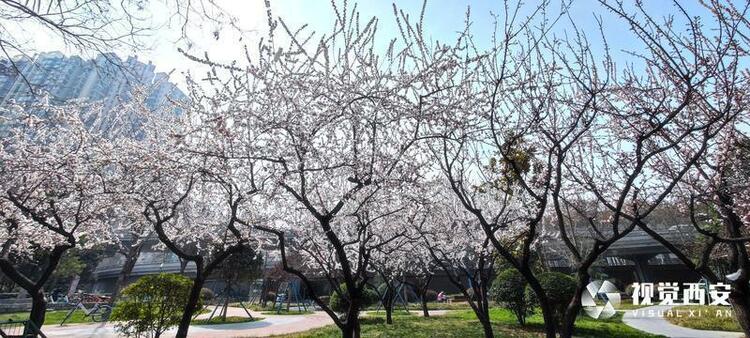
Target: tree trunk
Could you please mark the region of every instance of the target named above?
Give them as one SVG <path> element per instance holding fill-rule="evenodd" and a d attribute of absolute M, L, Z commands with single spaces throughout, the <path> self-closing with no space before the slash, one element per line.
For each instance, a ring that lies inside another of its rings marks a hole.
<path fill-rule="evenodd" d="M 386 323 L 389 324 L 393 324 L 393 319 L 392 315 L 395 301 L 394 303 L 395 296 L 393 291 L 392 288 L 388 287 L 385 294 L 384 299 L 384 308 L 386 312 Z"/>
<path fill-rule="evenodd" d="M 231 289 L 231 281 L 226 281 L 225 285 L 226 284 L 224 292 L 224 298 L 222 314 L 222 322 L 226 322 L 227 313 L 228 309 L 230 295 Z"/>
<path fill-rule="evenodd" d="M 41 328 L 45 320 L 46 308 L 47 303 L 45 299 L 43 290 L 41 289 L 31 294 L 32 298 L 32 306 L 30 314 L 29 319 L 36 327 Z"/>
<path fill-rule="evenodd" d="M 142 245 L 138 245 L 136 249 L 131 247 L 128 253 L 125 257 L 126 259 L 122 268 L 118 276 L 112 296 L 111 301 L 113 304 L 117 299 L 121 291 L 125 287 L 134 268 L 140 255 Z"/>
<path fill-rule="evenodd" d="M 744 285 L 736 285 L 732 282 L 732 290 L 730 294 L 730 302 L 736 318 L 746 337 L 750 337 L 750 301 L 748 293 L 748 283 L 741 283 Z"/>
<path fill-rule="evenodd" d="M 57 267 L 65 251 L 73 247 L 73 245 L 63 245 L 55 247 L 50 253 L 47 264 L 40 278 L 35 282 L 32 281 L 17 270 L 9 260 L 0 257 L 0 269 L 6 276 L 12 280 L 29 294 L 32 298 L 32 307 L 30 315 L 30 321 L 40 329 L 44 323 L 47 303 L 44 296 L 43 286 L 49 279 L 52 273 Z"/>
<path fill-rule="evenodd" d="M 340 328 L 342 332 L 342 338 L 360 338 L 360 325 L 358 316 L 354 316 L 346 319 L 346 324 Z"/>
<path fill-rule="evenodd" d="M 265 280 L 264 280 L 261 286 L 261 294 L 259 298 L 259 304 L 263 307 L 261 308 L 266 308 L 268 301 L 268 293 L 270 289 L 268 286 L 269 281 Z"/>
<path fill-rule="evenodd" d="M 177 338 L 186 338 L 193 315 L 197 309 L 196 308 L 200 299 L 201 290 L 205 282 L 205 277 L 202 276 L 198 270 L 198 276 L 193 280 L 193 284 L 190 292 L 188 300 L 184 308 L 181 321 L 180 321 L 176 335 Z"/>
<path fill-rule="evenodd" d="M 489 314 L 486 314 L 486 317 L 480 318 L 480 322 L 482 326 L 484 335 L 485 338 L 494 338 L 494 334 L 490 319 L 489 318 Z"/>
<path fill-rule="evenodd" d="M 421 297 L 421 305 L 424 317 L 429 317 L 429 312 L 426 299 L 423 294 Z"/>
<path fill-rule="evenodd" d="M 549 299 L 538 281 L 529 270 L 519 270 L 535 294 L 539 304 L 539 306 L 543 316 L 545 335 L 548 338 L 556 338 L 556 333 L 557 323 L 555 318 L 553 309 L 549 303 Z"/>
<path fill-rule="evenodd" d="M 573 297 L 567 307 L 563 316 L 560 330 L 560 338 L 568 338 L 572 337 L 577 317 L 581 308 L 581 299 L 582 295 L 585 290 L 590 278 L 590 276 L 587 269 L 581 268 L 576 275 L 576 289 Z"/>
<path fill-rule="evenodd" d="M 390 305 L 385 308 L 386 314 L 386 324 L 393 324 L 393 319 L 392 315 L 393 309 Z"/>
<path fill-rule="evenodd" d="M 429 311 L 427 305 L 426 295 L 428 290 L 429 290 L 429 285 L 432 279 L 431 275 L 426 278 L 426 279 L 425 283 L 419 288 L 420 296 L 420 301 L 422 306 L 423 316 L 425 317 L 429 317 Z"/>
<path fill-rule="evenodd" d="M 750 259 L 745 242 L 734 243 L 731 247 L 733 253 L 730 257 L 730 263 L 733 270 L 742 271 L 738 278 L 731 282 L 730 302 L 735 313 L 736 318 L 746 337 L 750 337 L 750 285 L 748 284 L 750 281 Z M 723 221 L 728 233 L 734 238 L 739 238 L 743 236 L 741 230 L 744 226 L 743 222 L 730 206 L 734 205 L 732 197 L 724 193 L 719 193 L 718 196 L 721 202 L 721 210 L 726 216 Z"/>
<path fill-rule="evenodd" d="M 67 295 L 69 296 L 72 294 L 76 293 L 78 286 L 80 282 L 80 275 L 75 275 L 72 279 L 68 289 Z"/>
<path fill-rule="evenodd" d="M 179 259 L 180 265 L 179 275 L 185 275 L 185 271 L 189 261 L 181 258 Z"/>
<path fill-rule="evenodd" d="M 748 278 L 739 278 L 739 279 L 731 283 L 731 290 L 729 299 L 736 318 L 740 326 L 746 337 L 750 338 L 750 284 L 748 284 Z"/>
<path fill-rule="evenodd" d="M 360 298 L 362 294 L 360 290 L 355 290 L 354 292 L 347 290 L 350 301 L 349 307 L 346 314 L 345 323 L 343 327 L 341 327 L 342 333 L 343 338 L 360 338 L 360 325 L 359 320 L 360 302 Z"/>

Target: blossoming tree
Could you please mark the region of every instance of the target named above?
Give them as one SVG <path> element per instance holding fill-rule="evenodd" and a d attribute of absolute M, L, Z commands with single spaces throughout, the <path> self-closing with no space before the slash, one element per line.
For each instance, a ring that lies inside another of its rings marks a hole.
<path fill-rule="evenodd" d="M 52 106 L 42 102 L 26 108 L 12 107 L 2 112 L 2 119 L 0 151 L 0 183 L 2 192 L 0 198 L 0 215 L 4 226 L 0 259 L 0 270 L 32 297 L 30 319 L 38 328 L 44 323 L 46 304 L 43 287 L 55 270 L 65 252 L 73 247 L 88 247 L 108 241 L 106 228 L 108 211 L 117 204 L 117 200 L 108 191 L 104 173 L 110 165 L 108 143 L 101 136 L 89 132 L 79 117 L 82 112 L 100 109 L 95 105 L 85 105 L 74 103 L 61 106 Z M 35 253 L 43 253 L 44 259 L 38 263 L 40 267 L 35 275 L 25 274 L 16 268 L 18 263 L 35 258 Z"/>

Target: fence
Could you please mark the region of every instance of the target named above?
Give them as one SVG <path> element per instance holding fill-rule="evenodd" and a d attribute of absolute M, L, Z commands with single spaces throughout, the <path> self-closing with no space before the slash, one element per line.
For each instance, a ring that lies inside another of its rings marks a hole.
<path fill-rule="evenodd" d="M 8 320 L 10 321 L 0 322 L 0 336 L 3 338 L 32 338 L 36 337 L 47 338 L 36 325 L 35 326 L 32 322 L 27 320 L 23 321 L 16 321 Z"/>

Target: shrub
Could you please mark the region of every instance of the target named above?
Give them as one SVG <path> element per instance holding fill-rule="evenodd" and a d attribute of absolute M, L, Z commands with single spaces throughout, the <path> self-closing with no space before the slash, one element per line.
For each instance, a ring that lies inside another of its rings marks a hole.
<path fill-rule="evenodd" d="M 333 291 L 329 299 L 329 305 L 334 312 L 340 313 L 344 313 L 348 310 L 349 304 L 348 300 L 346 299 L 347 293 L 346 285 L 341 283 L 340 287 L 342 294 L 342 298 L 337 292 Z M 378 296 L 376 291 L 369 287 L 365 287 L 363 290 L 361 308 L 363 309 L 371 305 L 376 304 L 379 300 Z"/>
<path fill-rule="evenodd" d="M 432 302 L 437 301 L 437 297 L 438 293 L 434 290 L 430 289 L 428 289 L 425 293 L 424 297 L 426 302 Z"/>
<path fill-rule="evenodd" d="M 511 311 L 516 317 L 518 323 L 524 326 L 526 317 L 533 313 L 533 303 L 525 296 L 526 281 L 522 275 L 515 269 L 506 269 L 499 273 L 493 282 L 490 291 L 490 299 L 498 303 L 505 308 Z"/>
<path fill-rule="evenodd" d="M 169 328 L 178 324 L 182 317 L 182 313 L 192 286 L 192 282 L 189 278 L 176 274 L 169 274 L 164 273 L 156 275 L 149 275 L 142 277 L 134 283 L 122 290 L 122 300 L 117 303 L 110 318 L 114 321 L 118 321 L 115 329 L 127 336 L 139 336 L 149 333 L 154 337 L 158 337 Z"/>
<path fill-rule="evenodd" d="M 574 278 L 566 274 L 555 272 L 545 272 L 538 276 L 539 281 L 547 296 L 557 322 L 559 323 L 572 297 L 575 295 L 576 285 Z M 534 305 L 538 304 L 536 295 L 530 287 L 527 287 L 526 292 L 527 297 Z"/>

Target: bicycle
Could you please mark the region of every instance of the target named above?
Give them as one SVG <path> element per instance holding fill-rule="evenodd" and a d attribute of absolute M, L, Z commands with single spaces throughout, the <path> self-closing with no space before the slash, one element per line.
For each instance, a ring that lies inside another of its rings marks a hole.
<path fill-rule="evenodd" d="M 67 314 L 66 316 L 60 324 L 61 327 L 72 315 L 75 311 L 80 309 L 84 313 L 84 317 L 90 317 L 95 322 L 105 322 L 108 320 L 112 310 L 112 306 L 108 304 L 110 297 L 103 296 L 83 293 L 74 306 Z M 94 304 L 90 309 L 84 304 L 89 304 L 93 303 Z"/>

